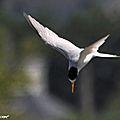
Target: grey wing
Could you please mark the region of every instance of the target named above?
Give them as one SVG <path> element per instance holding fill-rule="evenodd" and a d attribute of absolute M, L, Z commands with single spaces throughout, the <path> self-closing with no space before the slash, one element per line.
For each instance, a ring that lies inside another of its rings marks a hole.
<path fill-rule="evenodd" d="M 73 57 L 81 51 L 81 49 L 75 46 L 75 45 L 68 41 L 60 37 L 52 31 L 46 27 L 45 27 L 42 25 L 32 17 L 31 16 L 24 13 L 24 15 L 27 20 L 35 29 L 41 37 L 43 40 L 44 41 L 51 46 L 60 52 L 67 57 L 67 58 L 72 59 L 72 57 Z"/>
<path fill-rule="evenodd" d="M 108 34 L 107 36 L 106 36 L 102 38 L 96 42 L 89 46 L 87 47 L 90 48 L 92 50 L 93 50 L 97 51 L 99 48 L 105 41 L 109 36 Z"/>

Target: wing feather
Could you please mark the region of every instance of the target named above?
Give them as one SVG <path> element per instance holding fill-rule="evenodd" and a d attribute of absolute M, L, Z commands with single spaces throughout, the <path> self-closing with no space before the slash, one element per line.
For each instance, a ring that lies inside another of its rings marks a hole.
<path fill-rule="evenodd" d="M 108 58 L 106 57 L 111 58 L 116 58 L 116 57 L 120 58 L 120 56 L 110 54 L 102 53 L 97 52 L 95 55 L 95 56 L 99 57 L 103 57 Z"/>
<path fill-rule="evenodd" d="M 31 16 L 24 13 L 24 15 L 29 24 L 33 26 L 32 27 L 38 32 L 39 35 L 39 37 L 40 35 L 44 42 L 48 44 L 60 52 L 68 58 L 70 59 L 74 59 L 75 57 L 79 55 L 79 53 L 84 49 L 81 49 L 77 47 L 72 43 L 60 37 L 48 28 L 46 27 L 45 27 L 37 21 L 32 17 Z"/>
<path fill-rule="evenodd" d="M 105 41 L 109 36 L 109 35 L 106 36 L 96 42 L 89 46 L 87 47 L 90 48 L 92 50 L 97 51 L 99 48 Z"/>

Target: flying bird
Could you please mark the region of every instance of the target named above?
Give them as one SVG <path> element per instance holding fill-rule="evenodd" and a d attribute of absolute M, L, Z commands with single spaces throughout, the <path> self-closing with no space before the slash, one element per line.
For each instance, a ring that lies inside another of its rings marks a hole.
<path fill-rule="evenodd" d="M 31 16 L 24 13 L 24 16 L 30 25 L 35 29 L 38 34 L 43 40 L 44 42 L 64 55 L 67 59 L 69 64 L 68 69 L 68 79 L 71 83 L 72 87 L 72 93 L 74 93 L 74 85 L 78 75 L 81 69 L 94 57 L 111 57 L 109 58 L 116 57 L 120 57 L 120 56 L 114 55 L 103 53 L 98 52 L 99 48 L 105 41 L 109 36 L 109 35 L 106 36 L 100 39 L 94 43 L 90 45 L 89 46 L 84 48 L 80 48 L 74 45 L 74 44 L 67 40 L 58 36 L 58 35 L 48 28 L 43 26 L 43 25 L 36 20 L 32 17 Z"/>

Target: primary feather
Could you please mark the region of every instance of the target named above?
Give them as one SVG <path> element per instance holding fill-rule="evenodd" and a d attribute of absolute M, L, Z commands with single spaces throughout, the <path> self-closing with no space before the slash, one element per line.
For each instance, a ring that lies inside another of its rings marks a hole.
<path fill-rule="evenodd" d="M 51 46 L 60 52 L 66 57 L 69 59 L 74 61 L 74 60 L 79 58 L 78 54 L 79 56 L 79 53 L 84 49 L 81 49 L 77 47 L 72 43 L 67 40 L 64 39 L 60 37 L 55 33 L 49 29 L 50 28 L 45 27 L 37 21 L 32 17 L 31 16 L 24 13 L 24 15 L 27 20 L 35 29 L 44 41 Z"/>
<path fill-rule="evenodd" d="M 105 41 L 110 35 L 108 35 L 106 36 L 94 43 L 87 47 L 90 47 L 88 48 L 94 51 L 97 51 L 99 48 Z"/>

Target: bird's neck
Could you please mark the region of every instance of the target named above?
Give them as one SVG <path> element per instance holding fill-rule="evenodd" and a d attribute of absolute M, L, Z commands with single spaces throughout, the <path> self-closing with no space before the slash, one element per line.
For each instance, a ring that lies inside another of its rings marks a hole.
<path fill-rule="evenodd" d="M 68 69 L 70 69 L 72 67 L 77 68 L 77 62 L 75 61 L 69 61 L 69 65 Z"/>

